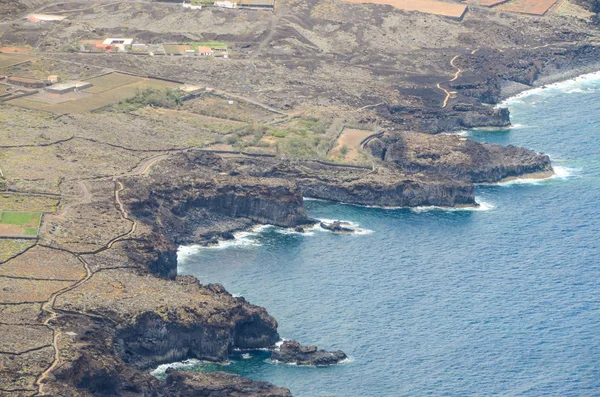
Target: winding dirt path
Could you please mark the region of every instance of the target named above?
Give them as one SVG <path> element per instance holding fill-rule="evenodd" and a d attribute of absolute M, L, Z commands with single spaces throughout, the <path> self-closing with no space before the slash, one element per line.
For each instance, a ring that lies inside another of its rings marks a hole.
<path fill-rule="evenodd" d="M 456 59 L 460 57 L 460 55 L 455 55 L 450 62 L 451 66 L 456 69 L 456 71 L 453 78 L 445 82 L 443 82 L 437 83 L 436 87 L 444 92 L 446 96 L 441 107 L 444 108 L 447 106 L 449 100 L 453 94 L 456 94 L 456 91 L 449 91 L 442 87 L 441 84 L 443 83 L 447 83 L 452 82 L 458 79 L 459 76 L 462 71 L 462 69 L 455 65 L 455 63 Z M 473 50 L 472 54 L 477 51 L 478 50 Z"/>
<path fill-rule="evenodd" d="M 91 270 L 88 263 L 82 258 L 80 254 L 68 250 L 60 249 L 75 256 L 85 269 L 85 276 L 74 283 L 53 293 L 47 301 L 42 304 L 41 310 L 51 315 L 43 322 L 43 326 L 52 329 L 53 335 L 52 346 L 54 350 L 54 358 L 51 364 L 37 379 L 35 383 L 38 389 L 36 395 L 43 395 L 44 391 L 45 381 L 49 376 L 61 363 L 59 341 L 62 332 L 51 324 L 59 315 L 54 306 L 57 298 L 62 295 L 75 289 L 88 281 L 94 274 Z M 115 176 L 114 181 L 116 182 L 114 196 L 115 203 L 121 214 L 122 218 L 131 223 L 131 229 L 126 233 L 116 237 L 111 240 L 106 244 L 105 249 L 110 249 L 116 243 L 132 235 L 137 230 L 137 222 L 131 219 L 128 214 L 120 197 L 120 194 L 125 188 L 122 182 L 117 180 Z M 153 165 L 162 160 L 167 158 L 169 154 L 162 154 L 148 159 L 139 165 L 137 170 L 131 172 L 128 176 L 141 176 L 147 174 Z M 79 181 L 83 193 L 80 202 L 91 202 L 92 196 L 89 189 L 85 181 Z M 67 207 L 61 215 L 66 216 L 68 209 Z M 78 314 L 86 315 L 83 312 Z"/>
<path fill-rule="evenodd" d="M 54 304 L 59 296 L 72 290 L 83 284 L 91 278 L 93 274 L 87 262 L 78 255 L 74 254 L 77 259 L 81 262 L 86 272 L 86 275 L 75 283 L 52 294 L 50 298 L 41 307 L 42 311 L 50 314 L 50 317 L 44 321 L 43 325 L 52 329 L 53 333 L 53 337 L 52 346 L 54 350 L 54 358 L 52 363 L 40 376 L 36 381 L 36 384 L 38 388 L 38 394 L 43 394 L 45 380 L 49 375 L 60 363 L 60 349 L 58 345 L 59 336 L 63 333 L 61 331 L 51 326 L 51 322 L 57 318 L 58 314 L 54 309 Z"/>

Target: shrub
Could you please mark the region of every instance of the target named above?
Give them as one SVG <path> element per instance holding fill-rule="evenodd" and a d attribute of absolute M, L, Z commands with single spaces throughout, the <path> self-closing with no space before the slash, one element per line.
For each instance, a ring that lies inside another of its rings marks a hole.
<path fill-rule="evenodd" d="M 150 106 L 168 108 L 175 108 L 182 104 L 181 91 L 168 88 L 162 89 L 164 90 L 149 88 L 142 90 L 140 90 L 132 97 L 125 100 L 126 101 L 119 102 L 120 105 L 128 110 L 136 109 L 150 105 Z"/>
<path fill-rule="evenodd" d="M 349 149 L 347 145 L 343 145 L 340 149 L 340 153 L 342 157 L 345 157 L 348 153 Z"/>
<path fill-rule="evenodd" d="M 272 129 L 268 131 L 268 134 L 277 138 L 285 138 L 286 136 L 286 135 L 285 131 L 273 129 Z"/>

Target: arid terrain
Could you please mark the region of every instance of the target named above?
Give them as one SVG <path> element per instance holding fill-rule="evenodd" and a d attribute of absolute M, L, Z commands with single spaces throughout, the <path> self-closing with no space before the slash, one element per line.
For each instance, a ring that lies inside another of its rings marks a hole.
<path fill-rule="evenodd" d="M 448 134 L 472 127 L 510 127 L 509 111 L 496 106 L 502 99 L 521 90 L 600 69 L 600 43 L 593 1 L 558 0 L 542 16 L 512 12 L 531 3 L 513 0 L 489 8 L 484 2 L 446 2 L 469 7 L 462 18 L 402 10 L 388 5 L 325 0 L 277 0 L 274 9 L 183 8 L 180 3 L 145 1 L 86 1 L 0 0 L 0 163 L 0 212 L 10 213 L 0 225 L 0 275 L 0 396 L 178 395 L 289 396 L 287 389 L 225 374 L 188 374 L 173 370 L 164 383 L 148 373 L 159 364 L 191 358 L 225 362 L 233 350 L 271 347 L 278 341 L 277 322 L 266 310 L 229 294 L 223 287 L 177 273 L 176 246 L 187 243 L 211 244 L 260 223 L 296 228 L 314 222 L 304 211 L 303 196 L 366 205 L 395 206 L 476 206 L 473 186 L 526 175 L 551 176 L 553 171 L 549 156 L 526 149 L 483 144 Z M 100 43 L 107 38 L 130 38 L 146 47 L 140 52 L 113 48 L 91 51 L 88 42 Z M 196 43 L 185 48 L 209 48 L 213 55 L 164 55 L 162 44 Z"/>

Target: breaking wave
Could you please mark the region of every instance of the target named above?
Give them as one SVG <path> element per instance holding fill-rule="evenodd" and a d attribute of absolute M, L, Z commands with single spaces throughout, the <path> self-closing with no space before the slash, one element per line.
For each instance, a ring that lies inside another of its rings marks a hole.
<path fill-rule="evenodd" d="M 522 104 L 526 98 L 534 96 L 542 96 L 548 94 L 564 93 L 568 94 L 575 93 L 594 93 L 600 86 L 600 72 L 595 72 L 593 73 L 585 74 L 571 79 L 524 91 L 514 96 L 509 98 L 497 105 L 499 107 L 505 107 L 514 104 Z"/>
<path fill-rule="evenodd" d="M 434 211 L 461 212 L 459 211 L 488 211 L 494 209 L 495 205 L 492 203 L 483 201 L 476 198 L 476 202 L 480 205 L 476 207 L 451 207 L 429 206 L 420 206 L 411 208 L 411 211 L 418 213 Z"/>

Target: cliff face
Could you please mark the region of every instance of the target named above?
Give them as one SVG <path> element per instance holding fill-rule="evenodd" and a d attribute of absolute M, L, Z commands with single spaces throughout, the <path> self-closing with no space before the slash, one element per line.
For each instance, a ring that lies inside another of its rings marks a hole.
<path fill-rule="evenodd" d="M 274 345 L 280 339 L 277 330 L 277 322 L 263 308 L 249 304 L 242 298 L 232 298 L 222 286 L 211 284 L 205 288 L 216 297 L 223 297 L 228 301 L 228 305 L 215 308 L 208 318 L 193 308 L 187 308 L 186 313 L 176 312 L 144 312 L 137 316 L 132 323 L 119 329 L 116 335 L 117 350 L 127 363 L 141 369 L 152 368 L 159 364 L 179 361 L 190 358 L 221 362 L 226 361 L 234 348 L 260 348 Z"/>
<path fill-rule="evenodd" d="M 498 108 L 472 103 L 459 103 L 447 108 L 435 107 L 420 107 L 416 108 L 403 106 L 382 106 L 378 108 L 378 113 L 387 119 L 393 121 L 396 127 L 407 130 L 416 131 L 421 131 L 429 133 L 436 133 L 461 130 L 480 127 L 505 127 L 510 125 L 510 117 L 508 109 Z"/>
<path fill-rule="evenodd" d="M 263 308 L 249 304 L 242 298 L 234 298 L 220 285 L 201 286 L 193 277 L 179 277 L 176 282 L 111 271 L 109 275 L 99 276 L 79 292 L 81 302 L 75 303 L 63 298 L 57 304 L 66 314 L 84 307 L 95 313 L 94 317 L 65 314 L 61 319 L 61 329 L 70 331 L 61 335 L 61 341 L 69 340 L 62 351 L 68 359 L 54 372 L 49 386 L 51 395 L 75 396 L 92 394 L 99 395 L 157 396 L 184 395 L 190 390 L 200 389 L 210 384 L 214 395 L 267 396 L 274 392 L 273 396 L 289 396 L 289 391 L 275 387 L 265 382 L 255 382 L 232 375 L 224 378 L 217 375 L 207 374 L 208 378 L 196 379 L 192 376 L 183 383 L 180 376 L 162 383 L 146 371 L 160 364 L 192 358 L 224 362 L 235 348 L 261 348 L 272 346 L 279 338 L 276 321 Z M 127 284 L 131 294 L 127 300 L 107 301 L 102 294 L 102 283 L 107 280 Z M 169 301 L 149 298 L 156 289 L 167 290 Z M 237 388 L 244 383 L 249 390 Z M 235 390 L 237 394 L 226 394 L 228 390 Z"/>
<path fill-rule="evenodd" d="M 394 184 L 378 183 L 369 183 L 365 181 L 361 181 L 338 184 L 331 184 L 310 180 L 298 182 L 307 197 L 363 205 L 369 205 L 391 207 L 440 206 L 448 206 L 475 205 L 473 186 L 449 181 L 442 182 L 418 183 L 411 179 L 407 179 Z"/>
<path fill-rule="evenodd" d="M 512 146 L 503 147 L 498 145 L 481 144 L 467 139 L 454 136 L 431 136 L 426 134 L 408 133 L 385 134 L 381 139 L 375 139 L 369 143 L 368 148 L 373 154 L 407 172 L 429 172 L 448 176 L 454 179 L 475 183 L 491 183 L 501 181 L 502 179 L 536 173 L 553 174 L 549 156 L 526 149 Z"/>

